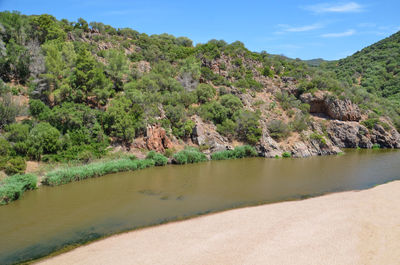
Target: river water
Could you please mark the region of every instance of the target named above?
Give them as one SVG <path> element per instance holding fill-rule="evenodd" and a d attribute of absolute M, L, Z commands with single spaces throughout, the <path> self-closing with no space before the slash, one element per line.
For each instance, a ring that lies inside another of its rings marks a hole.
<path fill-rule="evenodd" d="M 302 159 L 275 159 L 255 158 L 226 161 L 215 161 L 183 166 L 170 165 L 133 172 L 118 173 L 55 187 L 42 187 L 37 190 L 25 193 L 22 199 L 0 208 L 0 264 L 14 263 L 40 257 L 70 245 L 83 243 L 97 238 L 132 229 L 190 217 L 202 214 L 250 205 L 305 198 L 333 192 L 367 188 L 390 181 L 400 179 L 400 151 L 384 150 L 348 150 L 345 155 L 306 158 Z"/>

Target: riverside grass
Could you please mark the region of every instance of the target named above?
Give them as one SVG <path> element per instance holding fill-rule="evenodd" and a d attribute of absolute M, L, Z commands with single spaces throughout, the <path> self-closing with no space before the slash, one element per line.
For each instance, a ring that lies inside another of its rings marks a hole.
<path fill-rule="evenodd" d="M 201 152 L 197 149 L 192 147 L 188 147 L 183 150 L 176 153 L 173 157 L 173 161 L 177 164 L 185 164 L 203 162 L 208 160 L 205 154 Z"/>
<path fill-rule="evenodd" d="M 5 205 L 12 201 L 19 199 L 26 190 L 31 190 L 37 188 L 37 176 L 32 174 L 17 174 L 19 175 L 14 175 L 6 178 L 0 182 L 0 205 Z"/>
<path fill-rule="evenodd" d="M 106 174 L 127 171 L 132 171 L 146 168 L 150 167 L 155 166 L 155 161 L 151 159 L 137 160 L 132 160 L 128 158 L 118 159 L 118 160 L 103 162 L 94 163 L 86 165 L 72 167 L 68 167 L 60 169 L 55 170 L 47 173 L 43 181 L 43 184 L 51 186 L 55 186 L 65 184 L 73 181 L 77 181 L 89 178 L 101 176 Z"/>
<path fill-rule="evenodd" d="M 254 157 L 258 155 L 258 154 L 254 147 L 247 145 L 243 145 L 245 146 L 240 146 L 236 147 L 232 150 L 227 150 L 216 152 L 211 155 L 211 159 L 214 160 L 225 160 L 242 158 L 247 157 Z"/>

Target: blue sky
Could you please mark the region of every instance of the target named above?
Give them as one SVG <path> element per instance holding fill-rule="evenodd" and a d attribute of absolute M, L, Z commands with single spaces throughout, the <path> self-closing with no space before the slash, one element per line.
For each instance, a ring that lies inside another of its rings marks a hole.
<path fill-rule="evenodd" d="M 51 14 L 59 19 L 64 18 L 74 21 L 81 16 L 88 21 L 97 21 L 117 27 L 129 27 L 148 34 L 168 33 L 177 36 L 187 36 L 196 43 L 204 43 L 211 39 L 223 39 L 228 42 L 239 40 L 245 43 L 246 47 L 253 51 L 265 50 L 270 53 L 281 54 L 294 58 L 309 59 L 315 58 L 336 59 L 345 57 L 367 46 L 400 30 L 400 18 L 398 14 L 400 9 L 400 0 L 342 1 L 304 1 L 300 0 L 262 1 L 251 0 L 243 1 L 207 0 L 197 1 L 171 0 L 167 1 L 155 0 L 132 1 L 112 0 L 74 0 L 70 1 L 44 0 L 0 0 L 0 10 L 17 10 L 24 14 L 39 14 L 46 13 Z"/>

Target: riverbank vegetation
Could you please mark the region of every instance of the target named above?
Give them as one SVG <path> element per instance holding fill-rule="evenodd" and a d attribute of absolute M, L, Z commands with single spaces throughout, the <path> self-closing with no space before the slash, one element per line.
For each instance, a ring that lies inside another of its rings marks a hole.
<path fill-rule="evenodd" d="M 17 174 L 19 175 L 14 175 L 6 178 L 0 181 L 0 205 L 7 204 L 12 201 L 19 199 L 26 190 L 31 190 L 37 188 L 37 177 L 33 174 L 21 174 L 23 175 Z"/>
<path fill-rule="evenodd" d="M 214 160 L 225 160 L 242 158 L 249 157 L 254 157 L 258 155 L 258 154 L 254 147 L 247 145 L 243 146 L 240 146 L 236 147 L 232 150 L 227 150 L 216 152 L 211 155 L 211 159 Z"/>

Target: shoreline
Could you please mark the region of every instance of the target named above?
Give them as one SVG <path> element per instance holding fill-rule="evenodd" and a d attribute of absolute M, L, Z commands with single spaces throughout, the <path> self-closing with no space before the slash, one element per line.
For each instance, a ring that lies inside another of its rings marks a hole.
<path fill-rule="evenodd" d="M 400 239 L 400 181 L 393 181 L 367 190 L 333 193 L 308 199 L 276 203 L 230 210 L 198 217 L 192 219 L 174 222 L 127 232 L 95 241 L 59 255 L 38 261 L 38 264 L 107 264 L 112 263 L 125 264 L 129 263 L 148 264 L 264 264 L 267 259 L 272 264 L 292 264 L 296 259 L 296 264 L 320 264 L 321 260 L 326 264 L 393 264 L 400 259 Z"/>

